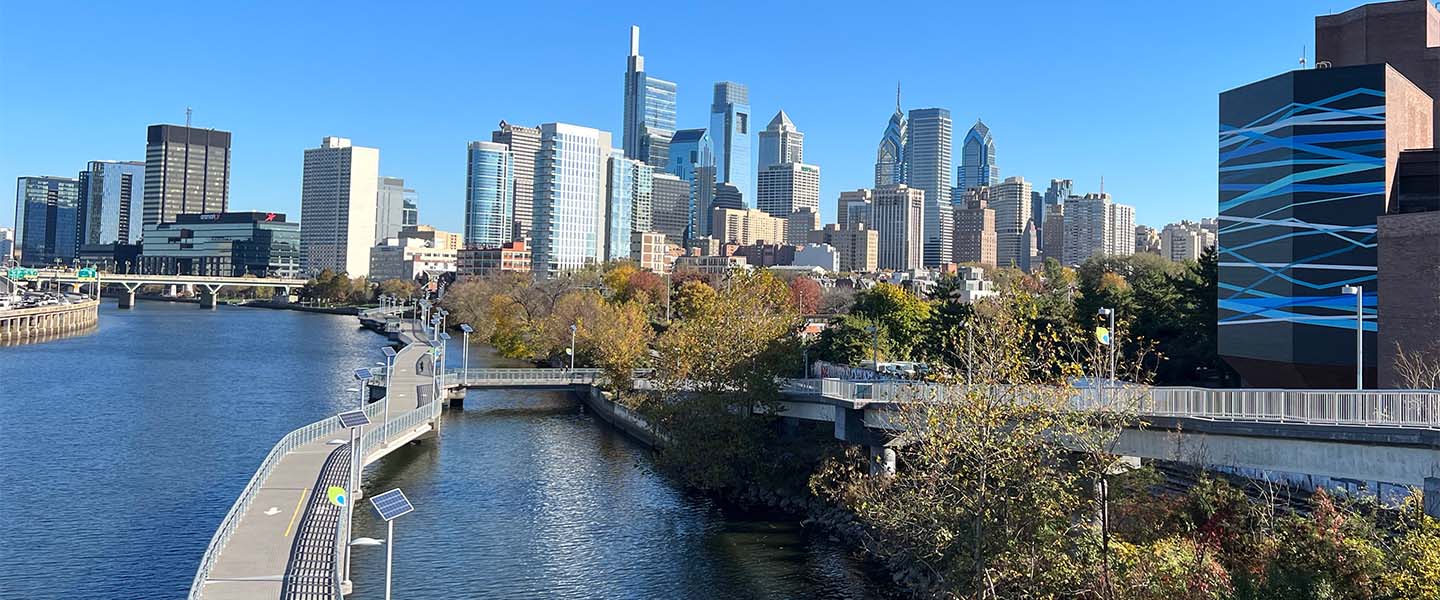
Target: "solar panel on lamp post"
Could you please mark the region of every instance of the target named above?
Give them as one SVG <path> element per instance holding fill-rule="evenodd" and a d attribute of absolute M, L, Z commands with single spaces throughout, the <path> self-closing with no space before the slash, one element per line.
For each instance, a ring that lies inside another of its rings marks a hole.
<path fill-rule="evenodd" d="M 372 505 L 381 518 L 387 522 L 387 537 L 384 543 L 386 547 L 386 573 L 385 600 L 390 600 L 391 594 L 393 551 L 395 543 L 394 530 L 394 520 L 414 510 L 413 506 L 408 500 L 400 489 L 396 488 L 371 498 Z"/>
<path fill-rule="evenodd" d="M 353 510 L 354 498 L 359 497 L 360 481 L 364 449 L 360 448 L 363 426 L 369 424 L 370 420 L 362 408 L 341 413 L 337 416 L 341 425 L 350 431 L 350 449 L 351 459 L 348 489 L 348 497 L 345 503 L 346 511 L 345 530 L 347 539 L 353 536 Z M 347 544 L 344 556 L 344 567 L 345 581 L 350 581 L 350 569 L 351 561 L 349 544 Z"/>
<path fill-rule="evenodd" d="M 464 385 L 468 385 L 468 357 L 469 349 L 468 336 L 475 330 L 468 324 L 461 324 L 460 327 L 463 333 L 462 350 L 462 380 Z"/>
<path fill-rule="evenodd" d="M 384 422 L 388 423 L 389 419 L 391 388 L 394 375 L 394 371 L 393 367 L 395 358 L 397 353 L 392 347 L 386 346 L 381 349 L 386 358 L 386 370 L 384 408 L 385 415 Z"/>

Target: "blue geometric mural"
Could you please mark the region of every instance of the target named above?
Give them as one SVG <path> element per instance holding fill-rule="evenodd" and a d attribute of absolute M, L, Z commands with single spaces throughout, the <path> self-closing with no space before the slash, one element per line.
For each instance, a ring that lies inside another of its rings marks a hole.
<path fill-rule="evenodd" d="M 1362 286 L 1367 346 L 1373 346 L 1376 305 L 1376 217 L 1385 212 L 1385 73 L 1383 65 L 1292 72 L 1222 93 L 1219 139 L 1219 246 L 1220 274 L 1218 312 L 1220 351 L 1251 384 L 1327 387 L 1337 367 L 1354 366 L 1355 297 L 1341 293 L 1344 286 Z"/>

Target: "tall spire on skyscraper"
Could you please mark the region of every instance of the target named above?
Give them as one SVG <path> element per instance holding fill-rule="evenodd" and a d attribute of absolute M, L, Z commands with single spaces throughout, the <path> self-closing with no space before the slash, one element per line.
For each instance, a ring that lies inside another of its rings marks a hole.
<path fill-rule="evenodd" d="M 900 83 L 897 79 L 896 100 L 896 108 L 897 112 L 901 112 L 901 88 Z"/>

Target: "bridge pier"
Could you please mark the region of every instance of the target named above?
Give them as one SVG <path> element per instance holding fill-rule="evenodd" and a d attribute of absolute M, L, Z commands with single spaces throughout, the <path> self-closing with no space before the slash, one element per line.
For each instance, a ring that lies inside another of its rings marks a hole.
<path fill-rule="evenodd" d="M 218 290 L 221 286 L 214 286 L 206 284 L 201 286 L 200 293 L 200 307 L 203 309 L 215 309 L 217 305 Z"/>
<path fill-rule="evenodd" d="M 867 446 L 869 457 L 869 473 L 873 476 L 892 476 L 896 474 L 897 455 L 894 448 L 883 446 Z"/>
<path fill-rule="evenodd" d="M 136 298 L 136 293 L 141 284 L 135 283 L 122 283 L 124 291 L 120 293 L 119 298 L 118 308 L 125 309 L 133 308 Z"/>

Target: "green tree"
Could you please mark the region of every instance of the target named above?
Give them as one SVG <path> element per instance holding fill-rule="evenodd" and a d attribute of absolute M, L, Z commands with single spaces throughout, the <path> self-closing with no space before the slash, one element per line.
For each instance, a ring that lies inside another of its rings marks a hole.
<path fill-rule="evenodd" d="M 828 327 L 819 334 L 812 350 L 812 358 L 837 364 L 856 366 L 871 361 L 876 351 L 874 335 L 867 330 L 876 324 L 873 320 L 854 315 L 844 315 L 831 320 Z M 882 336 L 878 349 L 880 360 L 885 360 L 893 354 L 887 339 Z"/>
<path fill-rule="evenodd" d="M 929 304 L 898 286 L 886 283 L 881 283 L 858 294 L 851 310 L 852 314 L 865 318 L 880 324 L 883 334 L 898 358 L 909 358 L 917 356 L 931 308 Z"/>

